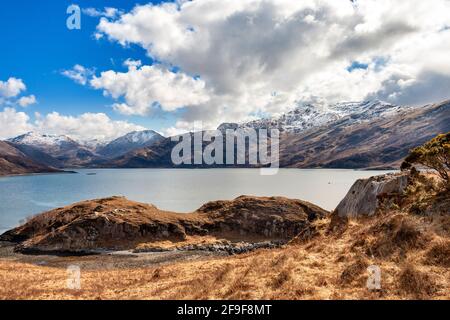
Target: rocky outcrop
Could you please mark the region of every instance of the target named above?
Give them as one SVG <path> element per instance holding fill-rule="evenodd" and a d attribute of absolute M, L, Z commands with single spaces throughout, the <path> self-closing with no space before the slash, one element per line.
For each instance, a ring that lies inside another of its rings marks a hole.
<path fill-rule="evenodd" d="M 232 201 L 217 201 L 208 203 L 202 206 L 197 212 L 204 216 L 207 216 L 209 221 L 206 227 L 210 232 L 221 234 L 227 234 L 234 233 L 237 237 L 256 236 L 266 238 L 289 239 L 297 235 L 307 227 L 309 226 L 310 222 L 324 216 L 328 213 L 319 207 L 305 201 L 289 199 L 280 197 L 261 198 L 246 196 L 242 196 Z"/>
<path fill-rule="evenodd" d="M 139 244 L 160 240 L 183 241 L 188 236 L 198 236 L 211 235 L 221 239 L 230 239 L 252 243 L 266 241 L 287 240 L 297 235 L 313 221 L 328 214 L 325 210 L 306 202 L 277 197 L 261 198 L 243 196 L 231 201 L 219 201 L 207 203 L 194 213 L 185 214 L 163 211 L 152 205 L 133 202 L 121 197 L 116 197 L 82 202 L 63 208 L 56 209 L 36 216 L 23 225 L 0 236 L 0 241 L 18 242 L 16 250 L 25 253 L 81 253 L 99 250 L 126 250 L 136 248 Z"/>
<path fill-rule="evenodd" d="M 372 216 L 376 214 L 380 204 L 380 197 L 395 194 L 401 194 L 406 188 L 408 184 L 408 174 L 404 173 L 397 173 L 372 177 L 368 179 L 360 179 L 354 184 L 344 199 L 340 203 L 336 209 L 335 212 L 338 216 L 352 218 L 364 216 Z"/>
<path fill-rule="evenodd" d="M 231 255 L 241 254 L 250 252 L 255 250 L 262 249 L 271 249 L 278 248 L 286 244 L 288 242 L 282 240 L 274 241 L 268 241 L 252 243 L 248 242 L 232 242 L 225 240 L 216 243 L 202 244 L 196 244 L 184 245 L 173 247 L 168 248 L 162 247 L 148 247 L 138 248 L 132 251 L 135 253 L 163 252 L 186 251 L 204 251 L 216 253 L 223 253 Z"/>

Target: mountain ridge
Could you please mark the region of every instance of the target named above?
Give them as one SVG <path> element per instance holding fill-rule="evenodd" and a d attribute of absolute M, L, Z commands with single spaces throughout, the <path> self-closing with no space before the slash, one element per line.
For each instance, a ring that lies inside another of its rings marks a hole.
<path fill-rule="evenodd" d="M 315 106 L 311 104 L 302 104 L 290 111 L 275 117 L 263 118 L 241 123 L 224 123 L 219 126 L 218 130 L 231 129 L 243 129 L 247 128 L 260 129 L 277 129 L 281 132 L 291 132 L 298 133 L 334 122 L 347 117 L 351 117 L 354 122 L 363 121 L 369 121 L 379 117 L 387 117 L 406 110 L 410 110 L 416 108 L 411 106 L 399 106 L 378 100 L 369 100 L 360 102 L 345 102 L 328 105 Z"/>
<path fill-rule="evenodd" d="M 97 153 L 107 158 L 120 156 L 135 149 L 144 148 L 142 147 L 150 146 L 164 139 L 164 137 L 155 131 L 151 130 L 145 130 L 141 131 L 135 131 L 131 132 L 112 141 L 97 150 Z"/>
<path fill-rule="evenodd" d="M 421 107 L 401 107 L 380 103 L 376 103 L 376 108 L 369 102 L 361 104 L 360 112 L 355 112 L 340 117 L 336 120 L 303 130 L 282 130 L 280 137 L 280 167 L 297 168 L 307 168 L 398 169 L 402 160 L 410 150 L 438 134 L 450 131 L 450 101 L 445 101 L 441 103 L 428 105 Z M 168 138 L 151 147 L 139 149 L 107 162 L 100 163 L 100 167 L 142 168 L 175 167 L 171 162 L 171 150 L 177 144 Z M 219 130 L 245 128 L 250 125 L 226 123 L 219 126 Z M 204 165 L 179 166 L 182 167 L 212 167 Z M 349 104 L 340 104 L 341 108 L 349 107 Z M 265 127 L 258 122 L 258 128 Z M 213 167 L 225 167 L 218 165 Z"/>
<path fill-rule="evenodd" d="M 277 117 L 255 120 L 239 124 L 235 123 L 224 123 L 217 128 L 223 132 L 227 129 L 265 129 L 276 128 L 280 130 L 280 167 L 301 168 L 398 169 L 401 161 L 407 154 L 409 150 L 421 144 L 433 136 L 450 131 L 450 100 L 418 107 L 406 106 L 398 106 L 377 100 L 360 102 L 347 102 L 316 108 L 311 105 L 302 105 L 287 113 Z M 8 140 L 36 162 L 44 165 L 59 167 L 142 168 L 169 168 L 176 167 L 171 160 L 171 151 L 177 143 L 152 130 L 131 132 L 93 150 L 66 136 L 41 135 L 37 137 L 31 133 Z M 180 167 L 212 167 L 203 165 L 187 165 Z M 224 167 L 224 165 L 214 165 L 213 167 Z M 248 165 L 238 167 L 253 167 Z"/>

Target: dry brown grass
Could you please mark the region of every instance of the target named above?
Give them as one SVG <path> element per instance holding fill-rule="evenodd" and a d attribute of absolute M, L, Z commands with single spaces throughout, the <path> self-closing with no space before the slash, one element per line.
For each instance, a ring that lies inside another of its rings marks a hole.
<path fill-rule="evenodd" d="M 432 246 L 428 251 L 426 255 L 426 263 L 430 265 L 435 265 L 450 268 L 450 241 L 440 241 Z"/>
<path fill-rule="evenodd" d="M 358 257 L 355 261 L 348 265 L 343 271 L 340 276 L 340 281 L 342 285 L 350 285 L 362 275 L 365 273 L 369 265 L 367 261 L 364 257 Z"/>
<path fill-rule="evenodd" d="M 237 256 L 205 258 L 201 260 L 174 262 L 157 266 L 126 268 L 107 268 L 83 270 L 81 275 L 82 287 L 80 291 L 66 290 L 66 269 L 33 265 L 11 260 L 0 259 L 0 299 L 418 299 L 450 299 L 450 283 L 448 215 L 427 217 L 395 212 L 357 221 L 337 222 L 338 228 L 329 228 L 330 220 L 319 220 L 315 226 L 316 233 L 312 238 L 299 241 L 280 249 L 262 250 Z M 370 264 L 381 268 L 382 290 L 370 291 L 366 286 L 368 275 L 367 268 Z M 60 257 L 61 261 L 76 265 L 77 259 Z M 92 257 L 83 259 L 98 259 L 101 264 L 101 257 Z"/>
<path fill-rule="evenodd" d="M 407 263 L 401 270 L 399 277 L 399 288 L 404 292 L 409 295 L 411 295 L 415 298 L 421 299 L 429 297 L 439 290 L 438 289 L 435 283 L 430 275 L 426 273 L 419 271 L 413 264 Z"/>
<path fill-rule="evenodd" d="M 156 267 L 123 269 L 82 270 L 82 291 L 66 290 L 66 270 L 33 265 L 17 262 L 0 260 L 0 299 L 6 299 L 404 299 L 411 298 L 448 299 L 450 295 L 450 269 L 440 262 L 448 258 L 446 247 L 436 240 L 431 248 L 416 249 L 406 253 L 409 263 L 405 268 L 405 264 L 387 257 L 372 257 L 365 254 L 361 248 L 352 248 L 356 234 L 369 228 L 366 223 L 353 223 L 349 224 L 348 231 L 341 237 L 337 238 L 321 235 L 310 243 L 273 250 L 263 250 L 239 256 L 216 258 L 199 261 L 185 261 Z M 367 266 L 372 264 L 380 266 L 382 273 L 382 291 L 372 292 L 366 288 Z M 436 260 L 430 259 L 430 255 L 437 256 Z"/>

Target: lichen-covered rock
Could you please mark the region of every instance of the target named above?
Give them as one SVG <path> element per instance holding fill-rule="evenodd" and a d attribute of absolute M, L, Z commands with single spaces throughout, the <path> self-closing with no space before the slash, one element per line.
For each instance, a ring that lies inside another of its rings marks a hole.
<path fill-rule="evenodd" d="M 337 207 L 335 211 L 340 217 L 344 217 L 353 218 L 363 216 L 372 216 L 376 214 L 380 204 L 379 198 L 386 195 L 399 194 L 404 192 L 408 184 L 408 174 L 404 173 L 394 173 L 358 180 L 352 187 L 346 196 Z"/>
<path fill-rule="evenodd" d="M 211 231 L 219 234 L 226 233 L 235 233 L 237 237 L 256 236 L 271 239 L 290 239 L 294 237 L 310 225 L 310 222 L 326 216 L 328 212 L 321 208 L 308 202 L 280 197 L 260 197 L 242 196 L 230 201 L 218 201 L 210 202 L 201 207 L 197 212 L 202 215 L 207 216 L 210 223 L 204 227 Z"/>

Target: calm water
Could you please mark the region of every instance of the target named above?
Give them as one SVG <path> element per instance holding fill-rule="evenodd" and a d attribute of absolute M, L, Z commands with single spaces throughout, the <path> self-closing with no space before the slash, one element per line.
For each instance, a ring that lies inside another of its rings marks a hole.
<path fill-rule="evenodd" d="M 154 204 L 162 209 L 181 212 L 189 212 L 198 208 L 207 201 L 232 199 L 241 195 L 272 196 L 283 196 L 307 200 L 329 210 L 334 209 L 356 180 L 384 173 L 379 171 L 327 170 L 320 169 L 314 170 L 281 169 L 275 176 L 259 176 L 259 170 L 247 169 L 213 169 L 209 170 L 151 169 L 110 169 L 92 170 L 77 170 L 78 174 L 63 174 L 24 176 L 0 178 L 0 233 L 16 226 L 27 217 L 51 209 L 71 204 L 79 201 L 116 195 L 123 195 L 130 199 Z M 88 175 L 93 172 L 97 175 Z"/>

